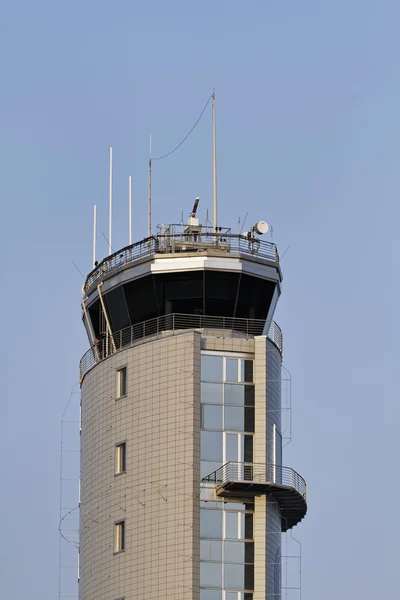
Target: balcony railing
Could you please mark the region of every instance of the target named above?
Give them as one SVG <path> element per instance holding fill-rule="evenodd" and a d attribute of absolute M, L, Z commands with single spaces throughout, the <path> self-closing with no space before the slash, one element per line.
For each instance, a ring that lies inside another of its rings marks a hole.
<path fill-rule="evenodd" d="M 305 480 L 292 468 L 275 465 L 236 463 L 238 462 L 228 462 L 201 480 L 216 484 L 215 495 L 225 498 L 248 499 L 268 493 L 279 505 L 281 518 L 281 531 L 285 532 L 299 523 L 304 517 L 307 511 L 306 486 Z"/>
<path fill-rule="evenodd" d="M 151 255 L 161 254 L 197 252 L 211 250 L 226 254 L 241 254 L 253 258 L 257 258 L 279 264 L 279 257 L 276 245 L 271 242 L 236 234 L 203 232 L 194 234 L 182 232 L 174 235 L 166 233 L 155 235 L 125 247 L 104 259 L 98 265 L 88 276 L 83 287 L 83 291 L 87 295 L 93 290 L 95 286 L 109 274 L 128 265 L 132 265 Z"/>
<path fill-rule="evenodd" d="M 306 482 L 298 473 L 291 468 L 277 465 L 253 464 L 249 464 L 229 461 L 225 464 L 215 471 L 203 478 L 203 481 L 208 482 L 216 483 L 222 486 L 227 484 L 238 483 L 266 484 L 289 487 L 296 491 L 306 500 Z"/>
<path fill-rule="evenodd" d="M 277 346 L 282 355 L 283 347 L 283 337 L 279 326 L 273 321 L 267 321 L 256 319 L 250 319 L 173 313 L 148 320 L 138 323 L 107 336 L 97 341 L 83 356 L 80 362 L 80 382 L 86 373 L 98 363 L 119 351 L 133 345 L 146 338 L 165 333 L 172 333 L 180 330 L 191 329 L 207 330 L 208 335 L 212 335 L 212 331 L 226 330 L 226 336 L 248 339 L 262 334 L 266 330 L 268 338 Z"/>

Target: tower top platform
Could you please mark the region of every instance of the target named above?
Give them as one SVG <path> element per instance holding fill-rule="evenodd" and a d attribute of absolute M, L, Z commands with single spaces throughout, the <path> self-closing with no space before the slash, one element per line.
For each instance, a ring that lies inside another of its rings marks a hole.
<path fill-rule="evenodd" d="M 238 258 L 271 267 L 275 267 L 278 273 L 278 279 L 282 281 L 282 275 L 279 264 L 279 254 L 275 243 L 258 239 L 251 234 L 233 234 L 229 228 L 218 227 L 216 233 L 209 227 L 189 223 L 188 225 L 175 224 L 169 225 L 159 225 L 157 234 L 153 235 L 121 249 L 105 258 L 89 273 L 83 286 L 84 296 L 89 296 L 99 284 L 120 272 L 156 258 L 165 258 L 202 256 L 222 258 Z"/>

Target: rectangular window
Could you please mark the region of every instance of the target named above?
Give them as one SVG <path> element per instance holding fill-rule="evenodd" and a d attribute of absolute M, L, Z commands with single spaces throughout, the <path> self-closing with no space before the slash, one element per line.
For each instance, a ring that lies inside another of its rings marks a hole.
<path fill-rule="evenodd" d="M 222 406 L 206 405 L 201 405 L 201 425 L 202 429 L 222 430 Z"/>
<path fill-rule="evenodd" d="M 201 431 L 201 442 L 200 446 L 201 450 L 201 460 L 214 461 L 222 461 L 222 432 L 205 431 Z"/>
<path fill-rule="evenodd" d="M 122 368 L 117 370 L 116 395 L 117 398 L 120 398 L 126 396 L 127 392 L 127 371 L 126 366 Z"/>
<path fill-rule="evenodd" d="M 201 377 L 202 381 L 217 382 L 221 382 L 223 379 L 223 357 L 214 355 L 206 355 L 202 354 L 201 359 Z"/>
<path fill-rule="evenodd" d="M 124 442 L 116 445 L 115 469 L 115 474 L 120 474 L 125 473 L 126 469 L 126 443 Z"/>
<path fill-rule="evenodd" d="M 120 552 L 125 550 L 125 521 L 120 521 L 115 523 L 114 530 L 114 551 L 115 553 Z"/>

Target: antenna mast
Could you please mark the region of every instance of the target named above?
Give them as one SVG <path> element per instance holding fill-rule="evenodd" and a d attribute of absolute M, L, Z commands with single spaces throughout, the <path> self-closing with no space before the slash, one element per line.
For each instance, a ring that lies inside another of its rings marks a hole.
<path fill-rule="evenodd" d="M 93 268 L 95 268 L 96 264 L 96 248 L 97 228 L 97 208 L 95 204 L 94 206 L 93 221 Z"/>
<path fill-rule="evenodd" d="M 151 235 L 151 197 L 152 175 L 152 139 L 150 134 L 150 141 L 149 162 L 149 168 L 148 189 L 148 237 L 152 236 Z"/>
<path fill-rule="evenodd" d="M 129 176 L 129 245 L 133 244 L 132 243 L 132 178 L 133 177 Z"/>
<path fill-rule="evenodd" d="M 212 119 L 213 141 L 213 229 L 214 233 L 216 232 L 217 222 L 217 168 L 216 145 L 216 127 L 215 104 L 215 90 L 213 90 L 212 99 Z"/>
<path fill-rule="evenodd" d="M 112 252 L 112 180 L 113 174 L 112 159 L 113 161 L 112 154 L 112 147 L 110 147 L 110 164 L 109 187 L 109 237 L 108 241 L 109 245 L 109 253 L 111 256 Z"/>

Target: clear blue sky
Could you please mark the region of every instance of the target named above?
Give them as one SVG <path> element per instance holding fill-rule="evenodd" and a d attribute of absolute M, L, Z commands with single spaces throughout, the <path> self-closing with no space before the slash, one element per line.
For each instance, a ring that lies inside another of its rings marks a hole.
<path fill-rule="evenodd" d="M 0 98 L 0 171 L 2 278 L 2 417 L 0 426 L 2 539 L 0 554 L 1 597 L 13 599 L 53 600 L 58 594 L 59 423 L 87 343 L 80 320 L 81 278 L 71 263 L 73 259 L 84 273 L 90 271 L 92 203 L 98 203 L 99 229 L 107 234 L 108 146 L 114 145 L 115 248 L 127 244 L 127 177 L 134 176 L 134 238 L 145 236 L 148 136 L 152 132 L 154 154 L 165 153 L 181 139 L 200 112 L 215 81 L 217 96 L 220 221 L 231 226 L 249 210 L 248 224 L 263 218 L 272 224 L 281 252 L 291 245 L 283 260 L 284 290 L 276 316 L 285 334 L 285 363 L 293 375 L 293 439 L 284 459 L 306 477 L 309 487 L 309 515 L 294 533 L 303 545 L 303 600 L 396 598 L 398 594 L 399 479 L 397 475 L 399 294 L 400 89 L 399 46 L 400 3 L 394 0 L 217 1 L 67 2 L 4 0 L 0 10 L 1 93 Z M 195 195 L 211 208 L 211 134 L 209 117 L 201 122 L 180 153 L 154 166 L 154 222 L 168 222 L 189 211 Z M 107 246 L 100 235 L 99 250 L 103 256 Z"/>

